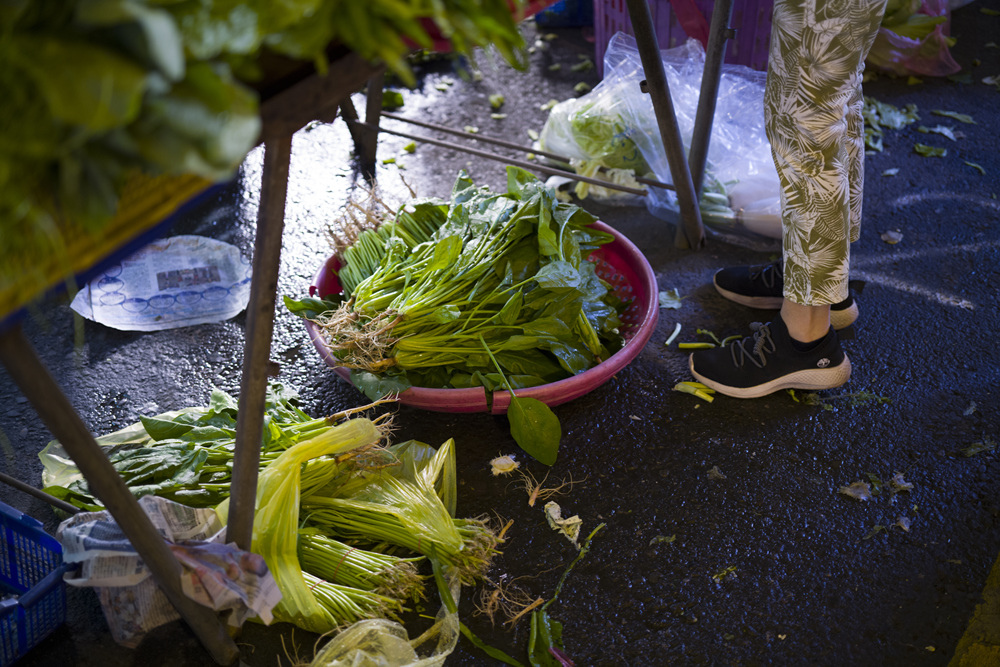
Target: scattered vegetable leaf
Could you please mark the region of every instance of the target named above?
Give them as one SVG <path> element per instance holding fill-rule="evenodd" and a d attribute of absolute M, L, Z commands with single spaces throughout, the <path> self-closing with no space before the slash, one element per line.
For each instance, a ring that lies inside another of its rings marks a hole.
<path fill-rule="evenodd" d="M 952 118 L 966 124 L 977 124 L 971 115 L 952 111 L 942 110 L 932 110 L 931 113 L 935 115 Z"/>
<path fill-rule="evenodd" d="M 913 85 L 918 85 L 923 83 L 923 80 L 915 76 L 911 75 L 907 78 L 907 84 L 912 86 Z"/>
<path fill-rule="evenodd" d="M 414 153 L 416 150 L 417 146 L 415 142 L 411 142 L 409 143 L 403 147 L 403 150 L 407 153 Z"/>
<path fill-rule="evenodd" d="M 885 177 L 891 177 L 895 176 L 899 173 L 900 169 L 898 168 L 890 168 L 883 171 L 881 175 Z"/>
<path fill-rule="evenodd" d="M 922 133 L 932 133 L 939 134 L 955 141 L 956 137 L 953 128 L 941 125 L 938 125 L 933 127 L 921 126 L 918 127 L 918 131 Z"/>
<path fill-rule="evenodd" d="M 549 111 L 560 102 L 556 99 L 550 99 L 549 101 L 539 106 L 542 111 Z"/>
<path fill-rule="evenodd" d="M 707 477 L 712 480 L 723 480 L 727 479 L 726 475 L 719 469 L 717 465 L 711 468 L 707 473 Z"/>
<path fill-rule="evenodd" d="M 479 128 L 475 126 L 471 125 L 465 125 L 463 129 L 464 129 L 465 132 L 469 133 L 474 134 L 479 132 Z"/>
<path fill-rule="evenodd" d="M 676 534 L 668 536 L 664 535 L 658 535 L 654 537 L 650 540 L 649 545 L 650 546 L 657 544 L 665 543 L 670 544 L 676 542 Z"/>
<path fill-rule="evenodd" d="M 588 83 L 584 82 L 579 82 L 574 86 L 573 90 L 578 94 L 584 94 L 590 91 L 592 88 Z"/>
<path fill-rule="evenodd" d="M 987 437 L 982 440 L 974 443 L 960 451 L 966 457 L 971 457 L 983 452 L 993 451 L 996 447 L 996 443 Z"/>
<path fill-rule="evenodd" d="M 903 516 L 899 516 L 894 526 L 898 526 L 900 528 L 905 532 L 909 532 L 911 525 L 911 520 L 907 517 Z"/>
<path fill-rule="evenodd" d="M 495 120 L 501 120 L 507 117 L 507 113 L 491 113 L 491 118 Z"/>
<path fill-rule="evenodd" d="M 905 481 L 902 473 L 895 473 L 889 482 L 890 490 L 893 494 L 903 492 L 910 492 L 913 488 L 913 484 Z"/>
<path fill-rule="evenodd" d="M 993 9 L 988 7 L 980 7 L 980 13 L 991 16 L 1000 16 L 1000 10 Z"/>
<path fill-rule="evenodd" d="M 978 170 L 981 174 L 985 175 L 986 173 L 985 169 L 979 164 L 967 161 L 963 161 L 966 165 Z"/>
<path fill-rule="evenodd" d="M 714 401 L 714 390 L 700 383 L 694 382 L 685 382 L 676 383 L 673 390 L 683 393 L 690 394 L 710 403 Z"/>
<path fill-rule="evenodd" d="M 713 575 L 712 574 L 712 578 L 717 584 L 721 584 L 724 579 L 728 577 L 733 576 L 737 570 L 737 566 L 731 565 L 726 567 Z"/>
<path fill-rule="evenodd" d="M 395 90 L 383 90 L 382 104 L 382 108 L 390 111 L 400 108 L 404 106 L 404 98 L 402 92 Z"/>
<path fill-rule="evenodd" d="M 504 95 L 500 94 L 493 94 L 489 96 L 489 102 L 492 109 L 497 110 L 501 108 L 505 104 L 505 99 Z"/>
<path fill-rule="evenodd" d="M 920 143 L 916 143 L 914 147 L 915 152 L 925 157 L 943 157 L 947 155 L 947 149 L 942 147 L 935 147 Z"/>
<path fill-rule="evenodd" d="M 551 71 L 556 71 L 560 70 L 562 66 L 561 63 L 554 63 L 550 65 L 549 64 L 548 70 Z"/>
<path fill-rule="evenodd" d="M 583 72 L 593 70 L 595 67 L 593 61 L 588 58 L 576 64 L 571 67 L 572 72 Z"/>
<path fill-rule="evenodd" d="M 900 231 L 896 230 L 892 230 L 881 233 L 881 238 L 884 242 L 888 244 L 893 245 L 897 244 L 902 241 L 903 235 Z"/>
<path fill-rule="evenodd" d="M 847 486 L 843 486 L 837 491 L 840 493 L 856 499 L 860 501 L 866 501 L 872 499 L 871 487 L 867 482 L 857 481 Z"/>
<path fill-rule="evenodd" d="M 674 329 L 672 333 L 665 342 L 664 346 L 669 346 L 678 336 L 682 328 L 681 322 L 677 322 Z"/>
<path fill-rule="evenodd" d="M 539 135 L 537 131 L 529 128 L 527 131 L 527 133 L 529 137 L 532 141 L 536 141 L 539 139 Z"/>
<path fill-rule="evenodd" d="M 681 297 L 677 288 L 665 291 L 658 292 L 659 308 L 679 309 L 681 306 L 682 297 Z"/>

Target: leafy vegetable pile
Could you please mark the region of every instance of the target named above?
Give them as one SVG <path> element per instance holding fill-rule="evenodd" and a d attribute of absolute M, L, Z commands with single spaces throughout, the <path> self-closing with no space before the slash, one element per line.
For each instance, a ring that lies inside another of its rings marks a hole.
<path fill-rule="evenodd" d="M 345 413 L 314 420 L 294 406 L 295 394 L 276 384 L 268 389 L 267 415 L 251 550 L 263 556 L 283 595 L 274 617 L 320 634 L 362 619 L 395 617 L 424 597 L 425 577 L 418 574 L 416 563 L 425 558 L 430 561 L 439 590 L 448 590 L 450 580 L 470 585 L 482 577 L 494 553 L 498 538 L 483 520 L 456 518 L 457 479 L 454 442 L 450 439 L 437 449 L 413 440 L 387 447 L 380 444 L 387 437 L 387 423 Z M 236 401 L 220 390 L 214 390 L 208 406 L 167 413 L 98 439 L 135 495 L 155 494 L 195 506 L 215 506 L 224 522 L 227 516 Z M 46 490 L 84 509 L 101 509 L 79 474 L 61 453 L 59 443 L 51 443 L 42 454 Z M 405 556 L 388 553 L 390 549 L 406 550 Z"/>
<path fill-rule="evenodd" d="M 508 192 L 499 195 L 477 186 L 463 173 L 456 182 L 450 202 L 434 199 L 412 200 L 381 228 L 364 232 L 342 255 L 347 264 L 338 272 L 344 291 L 339 307 L 332 301 L 284 299 L 291 310 L 318 323 L 329 348 L 344 366 L 352 369 L 352 382 L 374 399 L 412 386 L 448 388 L 486 387 L 489 392 L 508 383 L 514 388 L 531 387 L 570 377 L 606 359 L 622 345 L 619 316 L 624 304 L 597 274 L 589 255 L 614 237 L 590 226 L 595 218 L 579 207 L 558 201 L 533 174 L 508 166 Z"/>
<path fill-rule="evenodd" d="M 268 53 L 315 62 L 322 73 L 328 47 L 338 44 L 386 65 L 408 83 L 414 82 L 406 57 L 416 46 L 431 48 L 439 37 L 446 39 L 457 53 L 470 53 L 474 47 L 492 45 L 515 65 L 524 41 L 517 27 L 523 0 L 367 0 L 295 0 L 290 2 L 215 0 L 15 0 L 0 7 L 0 95 L 4 100 L 0 138 L 0 212 L 5 238 L 0 286 L 36 271 L 40 258 L 64 253 L 70 239 L 97 235 L 113 216 L 126 183 L 136 174 L 189 174 L 217 181 L 230 177 L 261 133 L 257 94 L 249 83 L 267 74 L 261 64 Z M 47 285 L 52 276 L 37 275 Z"/>

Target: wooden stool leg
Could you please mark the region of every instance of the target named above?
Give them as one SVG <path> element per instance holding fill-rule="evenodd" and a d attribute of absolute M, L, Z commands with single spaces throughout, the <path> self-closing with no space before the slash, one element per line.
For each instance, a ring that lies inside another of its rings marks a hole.
<path fill-rule="evenodd" d="M 227 532 L 227 539 L 246 551 L 251 549 L 257 483 L 260 458 L 266 392 L 275 308 L 292 137 L 288 135 L 265 140 L 262 185 L 254 252 L 250 296 L 247 311 L 246 340 L 238 408 Z"/>
<path fill-rule="evenodd" d="M 0 359 L 13 379 L 51 432 L 61 443 L 83 474 L 95 496 L 105 505 L 151 572 L 157 583 L 215 661 L 221 665 L 230 665 L 239 657 L 239 651 L 214 611 L 190 599 L 183 593 L 180 580 L 181 567 L 99 445 L 25 337 L 20 326 L 0 333 Z"/>

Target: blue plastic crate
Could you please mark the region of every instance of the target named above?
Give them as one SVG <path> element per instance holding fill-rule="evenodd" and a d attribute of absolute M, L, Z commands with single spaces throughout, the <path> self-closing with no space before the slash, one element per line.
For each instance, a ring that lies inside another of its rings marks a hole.
<path fill-rule="evenodd" d="M 550 6 L 538 12 L 535 16 L 536 25 L 545 28 L 563 28 L 593 26 L 594 22 L 594 0 L 560 0 Z"/>
<path fill-rule="evenodd" d="M 12 664 L 64 623 L 66 614 L 65 584 L 62 577 L 70 567 L 63 562 L 61 545 L 56 539 L 46 533 L 39 521 L 5 504 L 0 501 L 0 593 L 6 599 L 0 600 L 0 666 L 5 667 Z"/>

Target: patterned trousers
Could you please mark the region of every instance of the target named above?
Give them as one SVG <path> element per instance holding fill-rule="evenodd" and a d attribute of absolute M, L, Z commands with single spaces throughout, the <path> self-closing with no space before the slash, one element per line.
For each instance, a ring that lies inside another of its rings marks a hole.
<path fill-rule="evenodd" d="M 764 103 L 765 125 L 781 186 L 784 297 L 802 305 L 833 304 L 848 298 L 849 247 L 859 237 L 862 204 L 864 145 L 862 78 L 865 59 L 881 23 L 887 0 L 775 0 Z"/>

